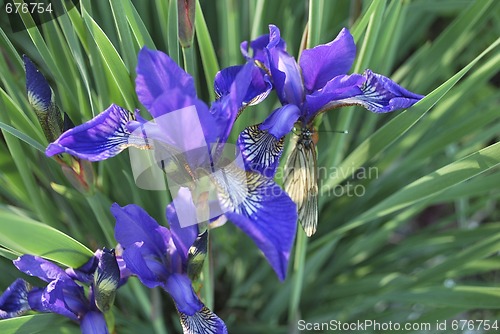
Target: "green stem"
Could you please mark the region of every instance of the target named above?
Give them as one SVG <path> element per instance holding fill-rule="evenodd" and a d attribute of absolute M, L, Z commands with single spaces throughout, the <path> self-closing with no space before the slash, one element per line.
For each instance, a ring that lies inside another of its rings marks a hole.
<path fill-rule="evenodd" d="M 299 307 L 301 296 L 304 278 L 304 274 L 305 268 L 308 239 L 300 224 L 298 224 L 297 238 L 296 243 L 294 261 L 294 268 L 293 266 L 294 274 L 292 284 L 291 298 L 289 306 L 289 312 L 288 317 L 290 326 L 295 326 L 300 316 L 300 312 Z"/>
<path fill-rule="evenodd" d="M 211 259 L 211 247 L 210 234 L 208 234 L 207 249 L 207 255 L 204 262 L 203 270 L 202 274 L 204 303 L 209 309 L 213 309 L 214 303 L 214 287 L 213 266 L 213 262 Z"/>

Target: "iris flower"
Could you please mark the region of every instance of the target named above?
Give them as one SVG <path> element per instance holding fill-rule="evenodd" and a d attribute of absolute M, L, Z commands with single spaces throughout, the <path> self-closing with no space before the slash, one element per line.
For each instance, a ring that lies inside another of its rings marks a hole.
<path fill-rule="evenodd" d="M 123 248 L 123 258 L 127 268 L 133 274 L 137 276 L 144 285 L 150 288 L 159 286 L 169 293 L 173 300 L 180 316 L 181 324 L 185 334 L 196 333 L 212 333 L 217 334 L 228 333 L 223 321 L 202 303 L 193 289 L 191 281 L 188 275 L 190 264 L 190 256 L 193 252 L 193 246 L 198 236 L 198 225 L 181 228 L 177 219 L 174 206 L 170 205 L 166 212 L 170 225 L 170 229 L 161 226 L 140 207 L 134 204 L 121 207 L 115 203 L 111 209 L 116 220 L 115 237 Z"/>
<path fill-rule="evenodd" d="M 109 334 L 103 312 L 107 311 L 114 298 L 114 293 L 120 282 L 120 271 L 113 252 L 107 250 L 99 251 L 86 264 L 77 269 L 68 268 L 64 270 L 55 264 L 38 256 L 24 255 L 13 261 L 15 266 L 21 271 L 28 275 L 37 277 L 49 284 L 45 288 L 33 287 L 22 279 L 16 279 L 0 297 L 0 319 L 9 318 L 24 314 L 28 311 L 49 312 L 63 315 L 79 323 L 82 334 Z M 85 294 L 83 286 L 76 281 L 91 285 L 88 295 Z"/>
<path fill-rule="evenodd" d="M 92 161 L 100 161 L 116 155 L 129 146 L 158 150 L 166 148 L 175 164 L 174 170 L 189 187 L 208 174 L 216 190 L 218 206 L 225 216 L 247 234 L 260 248 L 280 279 L 285 279 L 289 256 L 294 239 L 297 216 L 294 202 L 279 187 L 273 180 L 258 173 L 244 170 L 226 161 L 222 153 L 235 120 L 242 109 L 269 93 L 270 85 L 260 74 L 261 70 L 251 63 L 239 68 L 235 81 L 225 88 L 225 95 L 209 107 L 197 98 L 193 78 L 179 67 L 173 60 L 164 53 L 143 48 L 138 55 L 136 90 L 139 100 L 157 122 L 146 122 L 136 111 L 135 115 L 114 104 L 93 119 L 64 133 L 54 142 L 49 145 L 46 151 L 47 156 L 66 153 Z M 192 198 L 179 214 L 196 209 L 192 203 L 197 203 L 197 198 Z M 159 163 L 165 171 L 168 165 L 163 160 Z M 193 128 L 201 124 L 200 136 Z M 175 119 L 169 118 L 175 112 Z M 190 112 L 194 106 L 196 112 Z"/>
<path fill-rule="evenodd" d="M 295 147 L 289 157 L 285 167 L 284 187 L 297 205 L 299 217 L 308 237 L 315 233 L 317 222 L 317 194 L 316 139 L 313 126 L 315 116 L 334 108 L 351 105 L 358 105 L 376 113 L 384 113 L 411 107 L 423 97 L 405 89 L 386 77 L 375 73 L 368 69 L 362 74 L 346 74 L 352 66 L 357 52 L 353 37 L 345 27 L 333 41 L 303 51 L 298 62 L 287 53 L 285 40 L 281 39 L 279 28 L 270 24 L 270 33 L 259 37 L 249 43 L 243 41 L 241 48 L 243 55 L 251 62 L 258 64 L 269 76 L 282 106 L 271 113 L 263 123 L 247 127 L 240 135 L 238 141 L 247 169 L 254 170 L 269 176 L 274 175 L 282 153 L 284 136 L 289 133 L 298 125 L 299 133 L 294 137 Z M 229 86 L 236 78 L 238 71 L 227 69 L 216 84 L 216 89 Z M 253 55 L 249 54 L 249 49 L 253 50 Z"/>

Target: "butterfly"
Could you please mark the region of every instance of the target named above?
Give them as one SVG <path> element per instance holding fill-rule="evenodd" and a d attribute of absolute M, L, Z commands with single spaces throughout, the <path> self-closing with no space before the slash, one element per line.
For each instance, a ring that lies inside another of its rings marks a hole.
<path fill-rule="evenodd" d="M 318 177 L 317 159 L 316 144 L 318 140 L 317 132 L 311 127 L 302 127 L 299 133 L 294 133 L 292 140 L 294 146 L 285 164 L 284 181 L 284 188 L 294 202 L 297 204 L 298 216 L 302 226 L 307 236 L 310 237 L 316 232 L 318 219 L 318 185 L 317 181 Z"/>

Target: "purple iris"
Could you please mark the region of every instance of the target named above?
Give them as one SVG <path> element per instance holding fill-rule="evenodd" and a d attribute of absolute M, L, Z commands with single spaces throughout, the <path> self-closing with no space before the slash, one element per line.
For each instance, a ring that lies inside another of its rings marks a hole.
<path fill-rule="evenodd" d="M 237 116 L 245 106 L 254 103 L 267 95 L 271 88 L 268 76 L 251 62 L 234 70 L 238 73 L 231 84 L 219 87 L 218 94 L 222 96 L 209 107 L 197 98 L 193 78 L 179 67 L 173 60 L 164 53 L 143 48 L 138 57 L 136 91 L 140 101 L 154 118 L 156 123 L 148 122 L 137 114 L 133 114 L 114 104 L 93 119 L 64 133 L 54 142 L 49 145 L 46 151 L 47 156 L 64 153 L 68 153 L 86 160 L 99 161 L 115 156 L 126 148 L 132 146 L 149 149 L 165 148 L 176 166 L 172 167 L 161 160 L 163 170 L 174 170 L 174 179 L 192 188 L 200 178 L 208 174 L 216 190 L 219 210 L 230 220 L 252 238 L 262 251 L 280 279 L 285 279 L 289 257 L 295 236 L 297 215 L 293 201 L 272 179 L 255 172 L 246 172 L 227 161 L 223 154 L 225 145 Z M 193 203 L 198 203 L 196 198 L 189 199 L 177 198 L 174 202 L 182 205 L 182 209 L 178 208 L 177 213 L 187 217 L 196 209 Z M 198 123 L 202 126 L 200 132 L 194 131 Z M 196 174 L 198 170 L 204 171 L 201 175 Z M 192 224 L 197 222 L 195 215 Z"/>
<path fill-rule="evenodd" d="M 241 43 L 242 54 L 249 60 L 258 64 L 270 74 L 274 88 L 283 106 L 275 110 L 258 128 L 266 134 L 259 134 L 260 137 L 268 136 L 256 143 L 257 139 L 249 140 L 242 135 L 250 131 L 243 132 L 238 142 L 243 152 L 251 152 L 245 156 L 250 169 L 263 172 L 271 170 L 272 175 L 277 165 L 280 154 L 275 154 L 275 159 L 262 159 L 266 151 L 277 149 L 278 141 L 292 130 L 296 122 L 300 122 L 303 127 L 312 127 L 312 122 L 317 115 L 333 108 L 350 105 L 360 105 L 373 112 L 382 113 L 410 107 L 421 99 L 422 95 L 415 94 L 403 88 L 388 78 L 368 70 L 361 74 L 346 75 L 355 60 L 356 48 L 353 37 L 345 27 L 333 41 L 303 51 L 298 62 L 286 52 L 286 43 L 281 39 L 279 28 L 270 24 L 270 33 L 259 37 L 253 41 Z M 225 87 L 235 80 L 237 72 L 227 71 L 216 85 Z M 253 57 L 249 53 L 249 49 L 253 49 Z M 254 138 L 257 131 L 252 130 Z"/>
<path fill-rule="evenodd" d="M 113 295 L 120 282 L 120 272 L 114 254 L 106 250 L 99 250 L 88 262 L 78 269 L 69 268 L 64 270 L 55 264 L 38 256 L 24 255 L 13 261 L 14 265 L 21 271 L 28 275 L 37 277 L 49 284 L 45 288 L 33 287 L 22 279 L 17 279 L 0 297 L 0 319 L 9 318 L 21 315 L 30 310 L 40 312 L 50 312 L 63 315 L 79 323 L 82 334 L 102 334 L 109 333 L 103 313 L 99 306 L 113 301 L 102 297 L 98 300 L 95 295 Z M 76 281 L 90 286 L 89 293 L 85 294 L 84 287 Z"/>
<path fill-rule="evenodd" d="M 115 203 L 111 209 L 116 220 L 115 237 L 123 248 L 123 258 L 128 270 L 137 276 L 143 284 L 150 288 L 159 286 L 169 293 L 173 299 L 180 316 L 181 324 L 185 333 L 198 333 L 197 329 L 206 328 L 207 332 L 219 334 L 227 333 L 227 328 L 222 320 L 202 303 L 193 289 L 189 274 L 189 253 L 198 236 L 198 225 L 181 228 L 177 219 L 176 209 L 172 205 L 166 210 L 171 229 L 161 226 L 141 208 L 134 204 L 121 207 Z"/>

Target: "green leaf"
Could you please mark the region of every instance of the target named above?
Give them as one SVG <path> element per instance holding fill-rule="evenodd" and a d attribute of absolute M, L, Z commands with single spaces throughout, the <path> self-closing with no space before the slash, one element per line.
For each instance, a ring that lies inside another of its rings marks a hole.
<path fill-rule="evenodd" d="M 30 254 L 40 256 L 59 263 L 68 267 L 78 267 L 84 263 L 93 255 L 92 251 L 77 241 L 65 234 L 53 228 L 26 217 L 15 215 L 9 212 L 0 212 L 0 245 L 13 251 L 23 254 Z"/>
<path fill-rule="evenodd" d="M 32 138 L 27 135 L 8 125 L 1 122 L 0 123 L 0 129 L 9 133 L 28 144 L 29 145 L 38 150 L 42 153 L 45 154 L 45 148 L 39 143 Z"/>
<path fill-rule="evenodd" d="M 53 314 L 37 314 L 35 315 L 28 315 L 9 319 L 1 320 L 0 323 L 0 332 L 3 334 L 33 334 L 46 332 L 47 328 L 51 327 L 54 328 L 54 325 L 60 323 L 64 318 L 59 315 Z"/>

